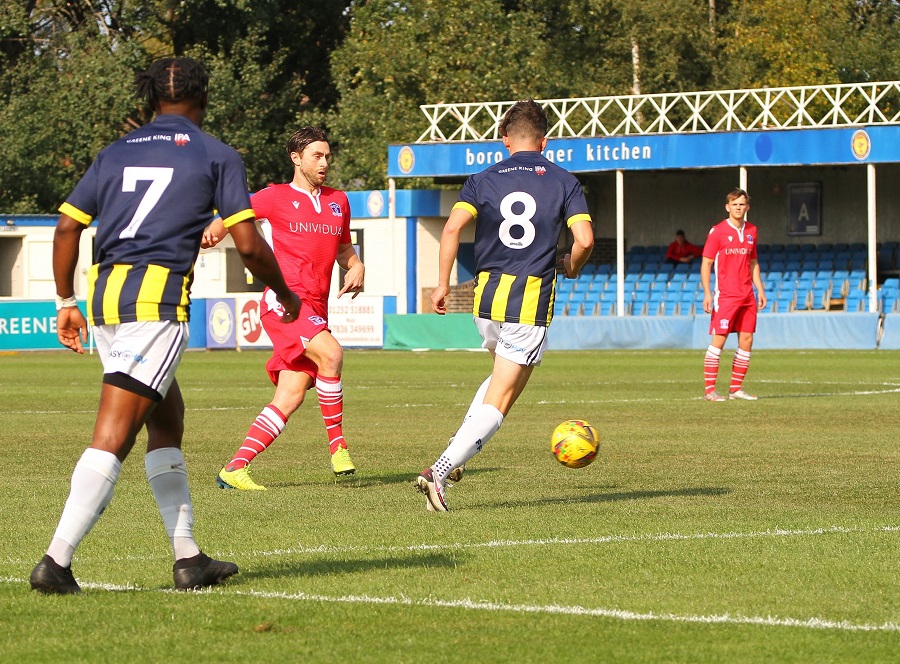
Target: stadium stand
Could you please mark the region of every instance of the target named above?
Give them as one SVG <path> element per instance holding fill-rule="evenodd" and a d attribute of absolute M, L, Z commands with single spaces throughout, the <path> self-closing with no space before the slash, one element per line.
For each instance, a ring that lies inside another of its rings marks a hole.
<path fill-rule="evenodd" d="M 805 243 L 787 245 L 776 243 L 760 246 L 762 276 L 770 304 L 762 313 L 786 313 L 794 311 L 866 311 L 868 307 L 868 251 L 865 243 Z M 664 262 L 665 247 L 654 245 L 636 245 L 626 250 L 626 272 L 624 280 L 625 308 L 628 315 L 690 316 L 702 314 L 703 291 L 700 283 L 699 262 L 671 266 Z M 559 277 L 554 315 L 589 316 L 615 315 L 618 278 L 613 263 L 588 264 L 576 281 Z M 887 276 L 877 293 L 878 308 L 887 314 L 900 311 L 900 241 L 877 243 L 878 274 Z"/>

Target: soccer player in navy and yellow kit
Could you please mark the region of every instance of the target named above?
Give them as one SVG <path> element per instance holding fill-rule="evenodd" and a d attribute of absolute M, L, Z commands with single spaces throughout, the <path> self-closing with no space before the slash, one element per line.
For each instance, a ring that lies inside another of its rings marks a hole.
<path fill-rule="evenodd" d="M 510 157 L 468 179 L 445 225 L 441 238 L 439 261 L 439 283 L 431 298 L 435 313 L 445 314 L 452 267 L 457 255 L 462 231 L 470 222 L 476 222 L 475 239 L 476 275 L 474 317 L 484 344 L 493 356 L 493 373 L 481 384 L 463 421 L 444 453 L 416 479 L 416 488 L 426 496 L 426 508 L 432 511 L 448 511 L 444 491 L 448 477 L 458 477 L 461 469 L 497 431 L 541 359 L 546 346 L 547 328 L 551 322 L 555 287 L 557 245 L 564 225 L 573 233 L 573 246 L 562 262 L 566 278 L 575 278 L 591 254 L 594 241 L 592 222 L 582 188 L 575 177 L 541 155 L 546 146 L 547 118 L 541 106 L 532 100 L 514 103 L 502 120 L 499 128 Z"/>
<path fill-rule="evenodd" d="M 228 224 L 246 268 L 275 291 L 289 321 L 297 316 L 300 302 L 286 285 L 270 248 L 258 235 L 248 196 L 244 165 L 237 152 L 199 129 L 207 103 L 208 75 L 201 64 L 189 58 L 168 58 L 155 62 L 137 78 L 136 92 L 156 115 L 155 120 L 103 149 L 62 207 L 54 238 L 53 267 L 58 297 L 57 333 L 62 344 L 80 354 L 87 339 L 87 322 L 76 304 L 74 277 L 81 234 L 95 217 L 98 221 L 93 264 L 89 274 L 87 308 L 105 373 L 91 445 L 84 451 L 72 474 L 70 492 L 50 546 L 31 574 L 31 587 L 41 592 L 65 594 L 81 591 L 69 567 L 75 550 L 109 504 L 124 461 L 134 445 L 138 432 L 147 425 L 146 474 L 171 543 L 175 560 L 173 575 L 176 588 L 189 589 L 216 584 L 239 571 L 235 563 L 213 560 L 201 551 L 193 539 L 193 510 L 181 446 L 184 427 L 184 403 L 174 375 L 188 342 L 189 289 L 203 231 L 217 209 Z"/>

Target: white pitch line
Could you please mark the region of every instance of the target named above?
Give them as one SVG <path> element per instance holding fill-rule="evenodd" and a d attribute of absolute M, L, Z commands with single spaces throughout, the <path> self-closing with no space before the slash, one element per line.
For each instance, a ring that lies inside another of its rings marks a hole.
<path fill-rule="evenodd" d="M 709 624 L 740 624 L 781 627 L 794 627 L 814 629 L 874 632 L 879 631 L 900 632 L 900 624 L 889 622 L 878 624 L 856 623 L 815 618 L 804 619 L 755 616 L 744 616 L 739 614 L 681 615 L 670 613 L 638 612 L 616 609 L 592 608 L 575 605 L 535 605 L 499 603 L 486 600 L 463 599 L 459 600 L 441 600 L 432 598 L 416 599 L 405 597 L 374 597 L 365 595 L 332 596 L 303 593 L 282 593 L 251 591 L 238 591 L 232 594 L 267 599 L 279 599 L 333 603 L 343 603 L 458 608 L 472 610 L 599 617 L 630 621 L 652 621 Z"/>
<path fill-rule="evenodd" d="M 893 622 L 885 622 L 880 624 L 856 623 L 844 620 L 832 620 L 814 617 L 803 619 L 787 617 L 759 616 L 746 616 L 739 614 L 682 615 L 671 613 L 637 612 L 619 609 L 593 608 L 576 605 L 546 605 L 512 604 L 470 598 L 455 600 L 443 600 L 430 597 L 418 599 L 408 597 L 357 595 L 333 596 L 300 592 L 296 593 L 230 590 L 225 586 L 193 593 L 309 602 L 427 607 L 484 611 L 597 617 L 626 621 L 649 621 L 706 624 L 726 624 L 783 627 L 861 632 L 900 632 L 900 625 Z M 90 582 L 81 582 L 81 588 L 128 592 L 143 592 L 190 595 L 170 589 L 146 589 L 130 584 L 124 585 Z M 9 577 L 0 577 L 0 583 L 25 584 L 25 579 Z"/>
<path fill-rule="evenodd" d="M 676 399 L 664 398 L 603 399 L 561 400 L 539 400 L 531 403 L 538 405 L 586 404 L 619 403 L 651 403 L 677 401 L 695 401 L 703 398 L 694 396 Z M 811 397 L 840 397 L 867 396 L 900 393 L 900 387 L 892 387 L 888 389 L 877 389 L 776 395 L 783 398 L 788 397 L 800 398 Z M 26 409 L 3 411 L 2 415 L 45 415 L 68 414 L 95 414 L 97 409 L 64 410 L 60 409 L 46 410 Z M 403 403 L 387 405 L 386 409 L 432 408 L 439 405 L 443 407 L 464 406 L 469 404 L 460 402 L 455 404 L 443 403 L 439 404 L 429 403 Z M 846 385 L 860 384 L 851 382 L 842 382 L 782 381 L 761 379 L 757 381 L 761 383 L 794 385 L 809 384 Z M 247 406 L 227 407 L 187 407 L 188 412 L 247 411 Z M 650 381 L 644 384 L 677 383 L 680 381 Z M 895 386 L 897 383 L 887 382 L 881 386 Z"/>
<path fill-rule="evenodd" d="M 593 538 L 558 538 L 515 540 L 498 540 L 470 543 L 423 544 L 400 546 L 371 546 L 367 545 L 355 546 L 330 546 L 326 545 L 302 546 L 266 551 L 253 551 L 248 555 L 264 557 L 289 555 L 357 553 L 362 552 L 379 553 L 454 550 L 489 548 L 560 545 L 590 545 L 618 543 L 711 540 L 723 540 L 773 537 L 793 537 L 835 534 L 873 533 L 893 533 L 900 532 L 900 526 L 883 526 L 872 529 L 850 528 L 838 526 L 810 529 L 772 529 L 761 531 L 714 533 L 669 533 L 626 535 L 611 535 Z M 238 552 L 220 552 L 223 555 L 239 555 Z"/>
<path fill-rule="evenodd" d="M 524 547 L 529 546 L 578 545 L 596 545 L 621 543 L 744 539 L 796 537 L 839 534 L 880 533 L 900 533 L 900 526 L 887 525 L 873 528 L 855 528 L 840 526 L 831 526 L 808 529 L 768 529 L 764 531 L 687 533 L 667 533 L 624 535 L 612 535 L 590 538 L 556 538 L 513 540 L 494 540 L 483 542 L 456 542 L 432 544 L 397 545 L 353 545 L 347 546 L 315 545 L 266 550 L 254 550 L 247 552 L 221 549 L 213 552 L 214 557 L 262 558 L 284 556 L 314 554 L 384 553 Z M 104 561 L 148 561 L 170 557 L 168 553 L 154 556 L 137 555 L 104 557 Z M 32 562 L 22 559 L 0 560 L 3 565 L 23 565 Z M 88 560 L 79 558 L 78 562 L 82 563 Z"/>

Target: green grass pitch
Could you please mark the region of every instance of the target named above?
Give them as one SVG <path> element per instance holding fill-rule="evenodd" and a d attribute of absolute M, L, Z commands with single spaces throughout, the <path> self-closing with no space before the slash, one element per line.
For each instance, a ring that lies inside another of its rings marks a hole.
<path fill-rule="evenodd" d="M 206 553 L 238 562 L 241 573 L 218 588 L 196 593 L 173 592 L 169 544 L 136 452 L 126 462 L 111 505 L 76 553 L 73 569 L 85 591 L 80 597 L 52 597 L 30 592 L 27 577 L 53 535 L 75 462 L 89 442 L 99 390 L 100 361 L 64 352 L 0 356 L 0 451 L 0 656 L 4 661 L 195 662 L 664 662 L 897 662 L 900 640 L 900 352 L 760 351 L 753 355 L 746 388 L 762 397 L 756 402 L 706 403 L 702 395 L 702 351 L 549 352 L 500 431 L 470 464 L 463 481 L 448 491 L 450 514 L 427 513 L 412 480 L 440 454 L 490 367 L 487 354 L 470 352 L 397 352 L 350 350 L 344 359 L 345 429 L 358 474 L 335 480 L 330 470 L 323 427 L 313 391 L 278 441 L 254 463 L 254 477 L 270 490 L 250 493 L 218 490 L 214 478 L 273 391 L 263 370 L 267 352 L 190 352 L 177 374 L 187 404 L 185 450 L 195 509 L 195 536 Z M 554 425 L 569 418 L 585 418 L 600 430 L 603 445 L 596 461 L 585 469 L 569 470 L 553 461 L 548 442 Z M 719 389 L 725 390 L 732 353 L 725 351 Z"/>

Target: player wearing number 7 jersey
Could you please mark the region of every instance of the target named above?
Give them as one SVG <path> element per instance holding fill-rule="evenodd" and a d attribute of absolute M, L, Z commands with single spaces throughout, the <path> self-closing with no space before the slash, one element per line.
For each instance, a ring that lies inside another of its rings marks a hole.
<path fill-rule="evenodd" d="M 591 254 L 594 241 L 592 222 L 582 188 L 575 177 L 541 155 L 547 144 L 548 121 L 542 107 L 531 99 L 513 104 L 500 123 L 500 130 L 509 158 L 469 178 L 445 225 L 439 249 L 439 284 L 431 296 L 434 312 L 445 315 L 452 267 L 457 255 L 462 230 L 474 220 L 476 271 L 474 321 L 493 360 L 493 372 L 479 387 L 463 421 L 442 455 L 416 479 L 416 488 L 426 496 L 426 508 L 431 511 L 448 511 L 444 493 L 447 479 L 473 457 L 496 432 L 524 388 L 534 368 L 540 364 L 547 342 L 547 328 L 551 322 L 555 289 L 557 247 L 562 228 L 567 225 L 573 236 L 573 246 L 562 262 L 566 278 L 575 278 Z"/>
<path fill-rule="evenodd" d="M 288 288 L 270 248 L 257 233 L 249 199 L 244 166 L 238 152 L 199 130 L 207 104 L 208 75 L 201 64 L 189 58 L 164 58 L 136 78 L 136 93 L 156 115 L 153 121 L 102 150 L 62 207 L 54 237 L 53 268 L 58 297 L 57 333 L 62 344 L 80 354 L 87 339 L 87 322 L 75 302 L 75 276 L 82 232 L 97 218 L 93 265 L 89 273 L 87 307 L 104 373 L 92 442 L 74 467 L 70 492 L 50 546 L 31 574 L 31 587 L 39 592 L 65 594 L 80 592 L 70 566 L 75 549 L 93 527 L 111 499 L 123 464 L 144 425 L 147 429 L 146 475 L 172 546 L 174 558 L 173 575 L 176 589 L 190 589 L 213 585 L 238 572 L 235 563 L 213 560 L 200 550 L 193 537 L 193 510 L 181 446 L 184 428 L 184 402 L 174 375 L 188 342 L 189 289 L 203 231 L 217 209 L 229 227 L 245 266 L 276 293 L 289 321 L 296 318 L 301 303 Z"/>

